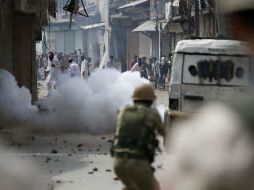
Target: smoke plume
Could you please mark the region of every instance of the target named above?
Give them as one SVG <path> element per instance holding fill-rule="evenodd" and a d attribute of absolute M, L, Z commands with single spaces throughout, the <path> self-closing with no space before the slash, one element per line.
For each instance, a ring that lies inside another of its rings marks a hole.
<path fill-rule="evenodd" d="M 0 148 L 0 190 L 7 190 L 5 189 L 13 190 L 46 190 L 49 182 L 49 178 L 45 176 L 42 172 L 39 172 L 39 169 L 33 161 L 29 160 L 24 161 L 17 157 L 18 152 L 11 152 L 1 147 Z"/>
<path fill-rule="evenodd" d="M 175 168 L 171 175 L 173 184 L 172 185 L 174 190 L 211 190 L 216 189 L 231 190 L 252 189 L 253 185 L 254 169 L 254 160 L 253 137 L 247 132 L 246 127 L 240 117 L 233 111 L 224 105 L 218 104 L 211 104 L 200 110 L 200 114 L 189 121 L 174 127 L 171 137 L 170 151 L 174 156 L 175 164 Z"/>
<path fill-rule="evenodd" d="M 129 72 L 121 73 L 115 70 L 103 69 L 97 69 L 87 81 L 80 78 L 71 78 L 66 75 L 61 76 L 56 90 L 53 90 L 52 95 L 39 102 L 40 111 L 37 105 L 31 105 L 31 93 L 24 87 L 18 87 L 14 77 L 11 74 L 4 70 L 0 70 L 0 117 L 1 115 L 0 125 L 5 126 L 28 126 L 40 129 L 42 128 L 72 130 L 85 130 L 92 133 L 100 133 L 112 131 L 115 127 L 117 111 L 120 107 L 131 103 L 131 96 L 135 87 L 148 82 L 147 80 L 140 78 L 139 73 L 131 73 Z"/>

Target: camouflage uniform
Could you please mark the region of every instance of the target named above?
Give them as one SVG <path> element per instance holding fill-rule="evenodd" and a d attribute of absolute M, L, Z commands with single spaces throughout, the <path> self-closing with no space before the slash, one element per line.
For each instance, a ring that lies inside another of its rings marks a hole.
<path fill-rule="evenodd" d="M 135 104 L 137 105 L 127 107 L 119 111 L 118 117 L 117 128 L 115 135 L 115 139 L 113 144 L 112 151 L 114 170 L 117 176 L 118 176 L 125 186 L 124 190 L 160 190 L 159 184 L 155 178 L 153 174 L 153 168 L 150 166 L 153 161 L 156 148 L 158 148 L 158 142 L 156 138 L 156 133 L 158 132 L 164 136 L 164 127 L 159 114 L 158 114 L 157 110 L 154 110 L 141 104 Z"/>

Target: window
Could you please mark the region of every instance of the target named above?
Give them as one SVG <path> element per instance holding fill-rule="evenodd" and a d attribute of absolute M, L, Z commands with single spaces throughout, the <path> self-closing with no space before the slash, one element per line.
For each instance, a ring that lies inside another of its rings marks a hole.
<path fill-rule="evenodd" d="M 185 55 L 183 73 L 183 83 L 193 84 L 214 85 L 227 85 L 244 86 L 249 85 L 250 81 L 250 57 L 232 56 L 218 56 L 208 55 L 210 56 L 204 55 Z"/>

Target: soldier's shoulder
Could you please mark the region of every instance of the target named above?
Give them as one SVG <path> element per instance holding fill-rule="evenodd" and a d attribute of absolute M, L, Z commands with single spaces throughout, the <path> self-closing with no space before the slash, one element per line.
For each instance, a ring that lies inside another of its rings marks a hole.
<path fill-rule="evenodd" d="M 121 112 L 135 108 L 134 107 L 134 105 L 127 105 L 118 109 L 118 113 Z"/>
<path fill-rule="evenodd" d="M 151 115 L 154 117 L 158 117 L 159 116 L 160 117 L 159 111 L 155 108 L 151 108 Z"/>

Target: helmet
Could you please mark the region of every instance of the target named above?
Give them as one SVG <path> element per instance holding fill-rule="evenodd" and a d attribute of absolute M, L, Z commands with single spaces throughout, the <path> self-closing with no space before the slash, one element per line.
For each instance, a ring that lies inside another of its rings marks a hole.
<path fill-rule="evenodd" d="M 132 95 L 133 100 L 135 100 L 140 101 L 138 100 L 145 101 L 153 101 L 156 97 L 156 96 L 153 89 L 151 85 L 147 84 L 143 84 L 145 85 L 142 85 L 138 87 L 134 90 L 133 97 Z"/>
<path fill-rule="evenodd" d="M 219 0 L 219 5 L 222 9 L 222 12 L 225 13 L 230 13 L 242 11 L 246 11 L 249 10 L 254 9 L 254 1 L 252 0 Z"/>

